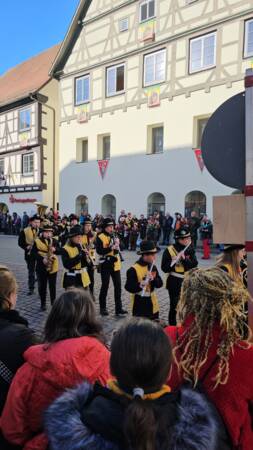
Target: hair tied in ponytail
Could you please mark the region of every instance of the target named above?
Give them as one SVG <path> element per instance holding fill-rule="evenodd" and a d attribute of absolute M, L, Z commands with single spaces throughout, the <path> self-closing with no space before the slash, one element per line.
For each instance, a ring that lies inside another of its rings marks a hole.
<path fill-rule="evenodd" d="M 141 388 L 139 387 L 137 387 L 133 389 L 133 396 L 134 398 L 138 397 L 143 398 L 144 396 L 144 390 Z"/>

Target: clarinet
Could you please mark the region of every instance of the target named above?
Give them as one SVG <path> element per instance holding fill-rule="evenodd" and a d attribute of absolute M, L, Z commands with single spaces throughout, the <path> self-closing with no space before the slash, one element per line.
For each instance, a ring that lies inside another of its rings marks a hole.
<path fill-rule="evenodd" d="M 115 245 L 115 240 L 120 238 L 118 236 L 116 233 L 113 233 L 111 238 L 112 244 L 113 245 Z M 120 250 L 120 249 L 119 247 L 118 252 L 121 262 L 125 261 L 124 260 L 123 256 Z"/>
<path fill-rule="evenodd" d="M 141 296 L 142 298 L 145 294 L 147 286 L 149 282 L 149 277 L 152 272 L 154 266 L 154 262 L 153 262 L 149 270 L 148 271 L 144 281 L 145 285 L 144 284 L 142 291 Z"/>

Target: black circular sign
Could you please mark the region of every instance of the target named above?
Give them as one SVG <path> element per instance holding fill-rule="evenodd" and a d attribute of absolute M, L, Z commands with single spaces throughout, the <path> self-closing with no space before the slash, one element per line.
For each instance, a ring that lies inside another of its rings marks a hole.
<path fill-rule="evenodd" d="M 245 188 L 245 93 L 243 92 L 232 97 L 220 106 L 213 114 L 208 121 L 203 134 L 201 145 L 203 159 L 206 167 L 213 177 L 223 184 L 241 190 Z"/>

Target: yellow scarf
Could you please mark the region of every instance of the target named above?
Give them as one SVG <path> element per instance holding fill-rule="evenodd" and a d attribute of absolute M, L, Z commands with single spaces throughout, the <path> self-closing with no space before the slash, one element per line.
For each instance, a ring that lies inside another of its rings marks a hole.
<path fill-rule="evenodd" d="M 160 390 L 153 393 L 148 394 L 144 394 L 143 399 L 144 400 L 155 400 L 159 398 L 165 394 L 170 393 L 171 391 L 170 387 L 164 384 Z M 107 387 L 115 393 L 119 395 L 121 395 L 125 396 L 130 399 L 133 399 L 133 396 L 128 394 L 122 390 L 120 388 L 116 380 L 109 380 L 107 383 Z"/>

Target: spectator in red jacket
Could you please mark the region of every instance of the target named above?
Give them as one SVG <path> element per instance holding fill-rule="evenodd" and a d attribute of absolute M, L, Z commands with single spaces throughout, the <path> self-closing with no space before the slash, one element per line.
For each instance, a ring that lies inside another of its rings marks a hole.
<path fill-rule="evenodd" d="M 182 286 L 181 297 L 178 307 L 178 319 L 182 325 L 178 327 L 169 327 L 165 330 L 173 342 L 175 361 L 171 376 L 168 382 L 175 390 L 184 380 L 190 380 L 195 386 L 200 380 L 208 397 L 215 405 L 223 418 L 232 442 L 231 449 L 253 450 L 253 414 L 252 410 L 253 400 L 253 348 L 251 344 L 243 340 L 244 315 L 243 311 L 245 303 L 250 300 L 247 292 L 243 287 L 236 283 L 223 271 L 219 268 L 193 270 L 186 275 Z"/>
<path fill-rule="evenodd" d="M 12 444 L 21 446 L 25 450 L 43 450 L 47 448 L 47 439 L 43 432 L 42 424 L 44 411 L 52 402 L 57 397 L 66 389 L 74 386 L 86 380 L 92 383 L 99 381 L 103 386 L 110 377 L 109 362 L 110 353 L 105 345 L 101 326 L 96 318 L 94 305 L 90 295 L 83 290 L 71 289 L 62 294 L 54 304 L 45 325 L 45 344 L 33 346 L 25 352 L 24 357 L 26 362 L 19 370 L 13 380 L 0 421 L 1 430 L 6 440 Z"/>

